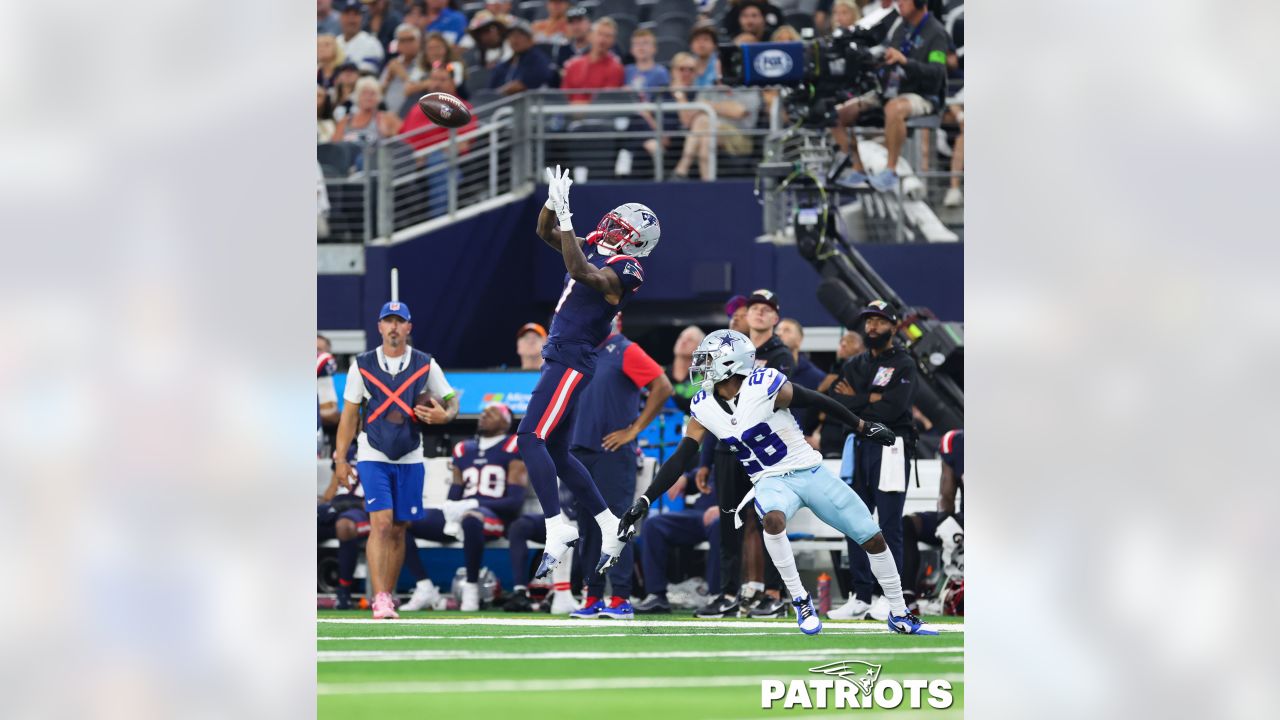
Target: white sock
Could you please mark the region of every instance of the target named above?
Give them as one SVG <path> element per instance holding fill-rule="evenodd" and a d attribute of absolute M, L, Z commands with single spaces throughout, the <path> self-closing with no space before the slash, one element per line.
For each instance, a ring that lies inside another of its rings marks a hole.
<path fill-rule="evenodd" d="M 806 597 L 807 593 L 800 579 L 789 540 L 785 532 L 774 535 L 764 531 L 763 540 L 766 549 L 786 586 L 792 599 Z"/>
<path fill-rule="evenodd" d="M 595 520 L 600 527 L 602 534 L 611 538 L 616 537 L 619 518 L 606 508 L 595 516 Z"/>
<path fill-rule="evenodd" d="M 567 518 L 562 512 L 554 516 L 544 519 L 545 527 L 549 535 L 553 528 L 570 525 Z"/>
<path fill-rule="evenodd" d="M 755 581 L 749 581 L 746 585 L 749 591 L 756 593 L 760 593 L 764 592 L 765 588 L 764 583 Z"/>
<path fill-rule="evenodd" d="M 879 553 L 867 553 L 872 571 L 889 602 L 892 615 L 901 616 L 906 613 L 906 607 L 902 592 L 901 583 L 896 564 L 890 551 L 887 549 Z"/>

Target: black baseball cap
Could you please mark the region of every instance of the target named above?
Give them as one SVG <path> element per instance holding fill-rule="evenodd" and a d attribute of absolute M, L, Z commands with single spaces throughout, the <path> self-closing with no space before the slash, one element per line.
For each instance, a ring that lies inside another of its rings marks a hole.
<path fill-rule="evenodd" d="M 576 6 L 567 11 L 565 16 L 570 22 L 579 18 L 589 18 L 589 12 L 586 7 Z"/>
<path fill-rule="evenodd" d="M 775 294 L 771 291 L 767 289 L 759 289 L 752 292 L 748 298 L 746 305 L 749 309 L 753 304 L 763 303 L 768 305 L 777 312 L 780 312 L 779 305 Z"/>
<path fill-rule="evenodd" d="M 859 323 L 864 322 L 868 316 L 879 316 L 893 323 L 897 324 L 900 320 L 896 312 L 891 305 L 880 299 L 877 299 L 870 302 L 860 313 L 858 317 Z"/>

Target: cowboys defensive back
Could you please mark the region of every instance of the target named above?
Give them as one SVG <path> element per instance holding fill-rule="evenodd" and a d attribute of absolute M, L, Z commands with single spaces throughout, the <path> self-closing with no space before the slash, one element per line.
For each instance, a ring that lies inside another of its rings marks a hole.
<path fill-rule="evenodd" d="M 754 497 L 755 509 L 764 521 L 764 543 L 790 593 L 801 631 L 809 635 L 821 631 L 821 621 L 799 576 L 786 531 L 786 521 L 802 506 L 808 507 L 818 518 L 858 542 L 868 553 L 872 569 L 891 605 L 888 627 L 898 633 L 936 634 L 906 609 L 896 565 L 874 520 L 857 495 L 822 464 L 822 456 L 807 443 L 788 407 L 815 407 L 832 415 L 863 437 L 890 446 L 895 436 L 881 424 L 863 421 L 834 400 L 789 382 L 783 374 L 771 368 L 754 368 L 755 348 L 747 336 L 732 330 L 719 330 L 707 336 L 692 357 L 691 376 L 704 388 L 694 396 L 684 436 L 674 456 L 663 465 L 653 483 L 624 515 L 618 526 L 619 538 L 630 538 L 633 525 L 648 512 L 651 500 L 658 497 L 672 486 L 708 431 L 728 444 L 748 473 L 754 487 L 742 504 Z"/>

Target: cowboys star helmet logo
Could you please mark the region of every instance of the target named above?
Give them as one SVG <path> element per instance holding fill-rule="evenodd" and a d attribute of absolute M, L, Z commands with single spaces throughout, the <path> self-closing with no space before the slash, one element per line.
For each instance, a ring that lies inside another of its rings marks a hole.
<path fill-rule="evenodd" d="M 720 343 L 720 348 L 724 348 L 726 347 L 732 350 L 736 349 L 735 346 L 736 339 L 729 335 L 726 335 L 721 338 Z"/>
<path fill-rule="evenodd" d="M 873 664 L 862 661 L 838 661 L 808 669 L 811 672 L 833 676 L 846 681 L 859 688 L 860 692 L 868 696 L 872 695 L 882 667 L 880 664 Z"/>

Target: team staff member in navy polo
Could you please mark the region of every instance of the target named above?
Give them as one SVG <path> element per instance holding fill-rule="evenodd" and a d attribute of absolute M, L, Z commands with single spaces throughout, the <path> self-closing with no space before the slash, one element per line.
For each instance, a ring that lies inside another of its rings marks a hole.
<path fill-rule="evenodd" d="M 673 393 L 673 388 L 663 369 L 644 350 L 621 333 L 621 314 L 614 318 L 613 331 L 598 348 L 595 375 L 581 399 L 571 438 L 571 451 L 587 469 L 610 510 L 619 516 L 628 509 L 636 497 L 637 461 L 638 449 L 636 438 L 652 421 Z M 613 592 L 607 600 L 603 597 L 604 576 L 595 572 L 601 545 L 600 529 L 595 523 L 579 523 L 582 534 L 582 564 L 587 598 L 582 608 L 573 613 L 572 617 L 589 618 L 600 616 L 618 619 L 631 619 L 634 615 L 630 602 L 633 553 L 629 542 L 616 563 L 608 572 Z M 649 392 L 642 411 L 640 406 L 642 388 Z M 579 518 L 586 516 L 580 507 Z"/>
<path fill-rule="evenodd" d="M 830 395 L 864 420 L 882 422 L 895 433 L 904 447 L 902 480 L 895 479 L 887 484 L 881 482 L 882 459 L 890 456 L 891 449 L 852 436 L 846 442 L 852 441 L 852 487 L 870 510 L 876 511 L 882 532 L 901 574 L 903 566 L 903 538 L 902 519 L 914 437 L 911 411 L 917 380 L 915 362 L 904 349 L 893 342 L 900 320 L 895 310 L 882 300 L 873 300 L 859 315 L 867 350 L 849 360 L 843 367 L 842 376 L 829 391 Z M 863 616 L 870 609 L 870 601 L 875 582 L 866 553 L 853 543 L 848 547 L 854 596 L 845 606 L 832 611 L 829 616 L 838 619 Z"/>
<path fill-rule="evenodd" d="M 403 561 L 406 526 L 423 517 L 423 489 L 425 472 L 420 424 L 445 424 L 456 418 L 459 402 L 442 369 L 435 364 L 429 354 L 407 346 L 412 327 L 410 311 L 405 303 L 387 302 L 379 314 L 378 330 L 383 340 L 381 346 L 355 357 L 348 374 L 336 445 L 338 478 L 345 484 L 353 473 L 345 458 L 358 426 L 360 430 L 355 469 L 365 492 L 365 507 L 370 516 L 371 532 L 366 546 L 370 584 L 374 593 L 373 618 L 398 618 L 391 595 Z M 418 398 L 428 393 L 422 404 L 414 404 Z"/>

